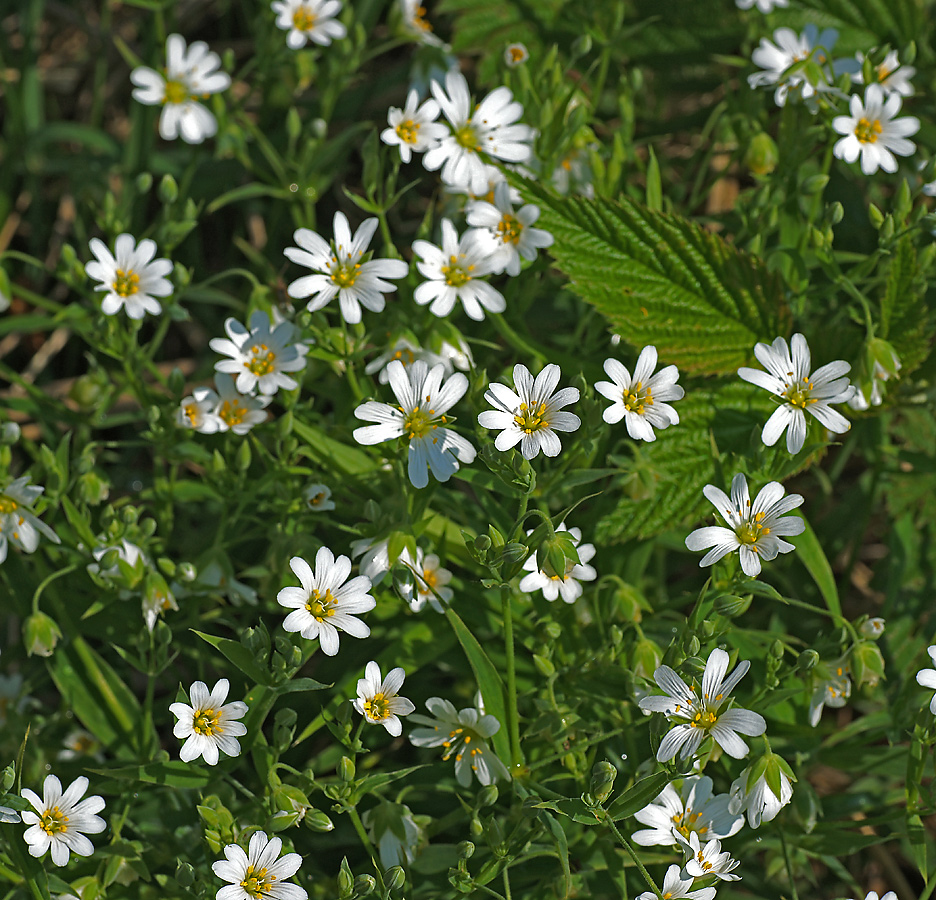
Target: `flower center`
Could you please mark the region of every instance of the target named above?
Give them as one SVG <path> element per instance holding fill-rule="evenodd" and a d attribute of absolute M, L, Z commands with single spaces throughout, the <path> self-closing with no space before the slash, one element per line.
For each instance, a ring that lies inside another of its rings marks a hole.
<path fill-rule="evenodd" d="M 264 344 L 254 345 L 251 349 L 251 359 L 243 364 L 253 375 L 261 377 L 272 373 L 275 369 L 276 354 Z"/>
<path fill-rule="evenodd" d="M 424 583 L 424 587 L 421 591 L 421 593 L 429 593 L 435 590 L 438 584 L 438 576 L 436 571 L 431 569 L 424 569 L 422 574 Z"/>
<path fill-rule="evenodd" d="M 183 103 L 190 98 L 189 90 L 186 84 L 179 80 L 169 79 L 165 84 L 163 103 L 178 104 Z"/>
<path fill-rule="evenodd" d="M 343 263 L 339 265 L 332 271 L 331 276 L 332 280 L 338 287 L 343 289 L 352 287 L 356 283 L 360 268 L 360 264 Z"/>
<path fill-rule="evenodd" d="M 704 709 L 698 709 L 688 725 L 694 728 L 699 728 L 706 731 L 710 730 L 716 723 L 718 719 L 718 712 L 706 706 Z"/>
<path fill-rule="evenodd" d="M 405 434 L 410 441 L 422 437 L 432 428 L 438 427 L 433 424 L 434 410 L 425 410 L 420 407 L 410 412 L 404 420 L 403 427 Z"/>
<path fill-rule="evenodd" d="M 713 865 L 705 859 L 704 854 L 701 849 L 697 854 L 697 860 L 700 864 L 703 870 L 707 873 L 713 869 Z"/>
<path fill-rule="evenodd" d="M 693 831 L 705 832 L 706 828 L 696 829 L 695 826 L 701 815 L 700 811 L 693 813 L 688 806 L 684 812 L 671 817 L 672 824 L 684 837 L 688 838 Z"/>
<path fill-rule="evenodd" d="M 424 31 L 431 32 L 432 28 L 431 24 L 424 18 L 426 11 L 425 7 L 421 6 L 413 12 L 412 24 L 416 27 Z"/>
<path fill-rule="evenodd" d="M 11 498 L 4 495 L 0 495 L 0 515 L 12 514 L 18 507 L 18 503 Z"/>
<path fill-rule="evenodd" d="M 524 433 L 529 434 L 548 427 L 549 423 L 545 419 L 545 415 L 546 407 L 545 403 L 541 403 L 537 406 L 530 406 L 526 403 L 521 403 L 518 413 L 514 417 L 514 422 Z"/>
<path fill-rule="evenodd" d="M 512 62 L 516 64 L 522 62 L 526 59 L 526 51 L 521 46 L 513 46 L 509 48 L 509 52 Z"/>
<path fill-rule="evenodd" d="M 502 242 L 517 245 L 521 238 L 521 234 L 524 226 L 516 217 L 506 212 L 496 227 L 496 233 Z"/>
<path fill-rule="evenodd" d="M 335 609 L 336 601 L 330 590 L 326 590 L 324 596 L 316 589 L 313 589 L 309 599 L 304 608 L 320 623 L 326 619 L 335 615 Z"/>
<path fill-rule="evenodd" d="M 325 499 L 325 491 L 320 491 L 313 496 L 309 498 L 308 502 L 311 506 L 315 507 L 321 504 Z"/>
<path fill-rule="evenodd" d="M 268 874 L 268 870 L 265 868 L 256 869 L 253 865 L 248 865 L 243 879 L 240 883 L 240 887 L 251 897 L 255 898 L 255 900 L 262 900 L 271 890 L 272 886 L 271 882 L 275 881 L 276 877 Z"/>
<path fill-rule="evenodd" d="M 188 403 L 183 408 L 183 412 L 186 419 L 192 428 L 197 427 L 200 423 L 202 418 L 200 409 L 196 403 Z"/>
<path fill-rule="evenodd" d="M 872 121 L 863 116 L 856 125 L 854 133 L 861 143 L 876 143 L 882 132 L 882 126 L 880 120 L 876 119 Z"/>
<path fill-rule="evenodd" d="M 377 693 L 372 697 L 364 701 L 363 706 L 364 713 L 368 718 L 376 720 L 382 720 L 387 718 L 391 715 L 390 706 L 390 699 L 384 693 Z"/>
<path fill-rule="evenodd" d="M 474 151 L 480 150 L 480 143 L 475 129 L 469 121 L 456 129 L 453 135 L 457 144 L 469 150 Z"/>
<path fill-rule="evenodd" d="M 758 512 L 753 519 L 746 522 L 739 526 L 736 530 L 736 535 L 741 543 L 748 546 L 755 550 L 757 541 L 763 536 L 769 535 L 771 531 L 769 527 L 765 527 L 763 523 L 765 516 L 765 512 Z"/>
<path fill-rule="evenodd" d="M 476 267 L 473 265 L 464 266 L 458 262 L 458 257 L 451 255 L 449 265 L 442 266 L 441 271 L 445 279 L 447 285 L 459 288 L 468 283 L 472 278 L 471 271 Z"/>
<path fill-rule="evenodd" d="M 111 288 L 122 297 L 126 297 L 139 292 L 139 275 L 132 271 L 125 271 L 121 269 L 117 269 L 115 273 L 115 278 Z"/>
<path fill-rule="evenodd" d="M 783 395 L 787 402 L 793 406 L 800 409 L 805 409 L 808 404 L 812 404 L 817 401 L 809 395 L 814 386 L 808 379 L 804 377 L 801 382 L 795 382 L 789 385 Z"/>
<path fill-rule="evenodd" d="M 635 413 L 642 416 L 645 415 L 645 406 L 651 406 L 655 403 L 652 398 L 652 390 L 649 386 L 645 388 L 642 387 L 642 383 L 638 381 L 629 388 L 623 390 L 622 399 L 626 411 Z"/>
<path fill-rule="evenodd" d="M 220 711 L 213 708 L 198 709 L 193 716 L 193 731 L 197 734 L 209 737 L 214 735 L 223 733 L 223 727 L 219 724 L 221 715 Z"/>
<path fill-rule="evenodd" d="M 300 31 L 310 31 L 315 25 L 317 16 L 304 4 L 293 13 L 293 26 Z"/>
<path fill-rule="evenodd" d="M 63 814 L 57 805 L 51 809 L 46 810 L 41 816 L 39 825 L 42 830 L 51 837 L 67 832 L 68 828 L 68 817 Z"/>
<path fill-rule="evenodd" d="M 397 125 L 395 130 L 397 134 L 405 143 L 412 144 L 416 144 L 418 140 L 418 133 L 420 128 L 420 124 L 410 119 L 402 122 Z"/>
<path fill-rule="evenodd" d="M 222 403 L 218 414 L 229 427 L 242 423 L 247 413 L 246 407 L 236 400 L 232 401 L 226 400 Z"/>

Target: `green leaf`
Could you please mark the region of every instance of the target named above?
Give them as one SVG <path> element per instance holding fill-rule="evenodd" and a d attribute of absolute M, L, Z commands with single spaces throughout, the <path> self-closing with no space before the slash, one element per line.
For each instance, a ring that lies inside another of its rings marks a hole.
<path fill-rule="evenodd" d="M 646 205 L 648 209 L 658 211 L 662 210 L 662 192 L 661 175 L 658 161 L 652 147 L 648 147 L 648 158 L 646 176 Z"/>
<path fill-rule="evenodd" d="M 150 763 L 145 765 L 116 767 L 104 769 L 87 769 L 94 774 L 120 781 L 127 781 L 169 786 L 177 788 L 196 789 L 204 788 L 209 782 L 211 777 L 206 770 L 196 765 L 178 760 Z"/>
<path fill-rule="evenodd" d="M 928 355 L 932 339 L 931 310 L 925 299 L 927 287 L 926 272 L 920 270 L 916 251 L 909 236 L 900 241 L 888 267 L 886 288 L 881 303 L 880 337 L 888 339 L 897 353 L 902 367 L 900 374 L 903 378 L 919 366 Z"/>
<path fill-rule="evenodd" d="M 215 198 L 206 208 L 206 213 L 211 214 L 231 203 L 262 197 L 273 197 L 279 199 L 289 199 L 293 196 L 289 190 L 253 182 L 232 189 Z"/>
<path fill-rule="evenodd" d="M 608 808 L 608 813 L 614 820 L 618 820 L 630 817 L 653 801 L 668 784 L 676 778 L 683 776 L 677 774 L 673 775 L 667 772 L 659 772 L 639 780 L 616 799 Z"/>
<path fill-rule="evenodd" d="M 538 224 L 553 234 L 555 242 L 550 250 L 559 268 L 571 279 L 569 287 L 606 316 L 616 332 L 636 347 L 655 344 L 662 360 L 699 374 L 734 374 L 738 367 L 750 361 L 757 341 L 771 341 L 788 330 L 790 319 L 779 276 L 769 272 L 762 260 L 742 251 L 685 218 L 648 209 L 622 197 L 619 201 L 575 197 L 557 198 L 534 182 L 516 179 L 523 193 L 543 209 Z"/>
<path fill-rule="evenodd" d="M 277 687 L 276 690 L 278 694 L 321 690 L 333 688 L 334 684 L 327 684 L 319 682 L 311 678 L 297 678 Z"/>
<path fill-rule="evenodd" d="M 536 808 L 547 809 L 568 817 L 581 824 L 588 825 L 598 825 L 600 821 L 596 814 L 580 799 L 576 798 L 544 801 L 536 804 Z"/>
<path fill-rule="evenodd" d="M 569 851 L 568 840 L 564 830 L 559 822 L 555 817 L 544 811 L 540 817 L 545 820 L 556 847 L 556 852 L 562 868 L 563 876 L 563 889 L 561 897 L 568 897 L 572 890 L 571 872 L 569 860 Z"/>
<path fill-rule="evenodd" d="M 250 679 L 260 685 L 272 686 L 271 674 L 257 663 L 253 652 L 239 642 L 190 629 L 206 642 L 217 649 L 245 675 Z"/>
<path fill-rule="evenodd" d="M 62 494 L 60 500 L 67 519 L 74 529 L 80 540 L 89 548 L 95 548 L 98 544 L 98 540 L 91 528 L 89 519 L 81 513 L 67 495 Z"/>
<path fill-rule="evenodd" d="M 830 612 L 838 616 L 842 615 L 841 606 L 833 573 L 830 564 L 814 531 L 801 512 L 797 513 L 803 520 L 805 525 L 805 531 L 795 539 L 796 553 L 797 558 L 803 563 L 816 583 Z"/>
<path fill-rule="evenodd" d="M 370 472 L 377 468 L 378 463 L 366 453 L 354 447 L 346 445 L 327 436 L 324 431 L 308 424 L 296 417 L 293 423 L 294 432 L 305 442 L 310 459 L 320 464 L 327 465 L 333 470 L 342 475 L 357 476 Z"/>
<path fill-rule="evenodd" d="M 486 712 L 494 716 L 502 724 L 491 740 L 496 754 L 507 764 L 510 759 L 510 749 L 507 725 L 505 694 L 505 686 L 495 667 L 481 645 L 459 616 L 449 606 L 445 613 L 468 659 L 484 701 Z"/>

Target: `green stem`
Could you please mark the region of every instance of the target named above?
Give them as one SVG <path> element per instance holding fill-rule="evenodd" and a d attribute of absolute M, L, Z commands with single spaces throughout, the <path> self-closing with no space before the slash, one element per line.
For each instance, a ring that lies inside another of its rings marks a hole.
<path fill-rule="evenodd" d="M 507 670 L 507 704 L 506 713 L 509 735 L 512 765 L 517 766 L 522 763 L 522 756 L 519 735 L 519 715 L 517 705 L 517 695 L 512 614 L 512 592 L 508 586 L 501 589 L 504 626 L 505 651 Z"/>
<path fill-rule="evenodd" d="M 361 842 L 370 857 L 373 864 L 378 872 L 382 871 L 379 861 L 374 848 L 367 834 L 356 808 L 351 807 L 348 812 L 349 816 Z"/>
<path fill-rule="evenodd" d="M 621 833 L 614 823 L 614 822 L 606 812 L 604 821 L 609 827 L 628 852 L 647 884 L 652 889 L 658 900 L 663 900 L 663 895 L 661 890 L 656 884 L 646 868 L 641 861 L 635 849 L 628 838 Z"/>
<path fill-rule="evenodd" d="M 47 585 L 54 580 L 80 568 L 80 564 L 74 564 L 63 569 L 55 571 L 47 577 L 39 584 L 34 593 L 32 599 L 32 610 L 34 615 L 39 611 L 38 604 L 40 597 Z"/>
<path fill-rule="evenodd" d="M 778 826 L 777 829 L 780 839 L 786 869 L 790 884 L 790 888 L 792 892 L 792 900 L 799 900 L 793 871 L 784 835 L 783 829 Z"/>

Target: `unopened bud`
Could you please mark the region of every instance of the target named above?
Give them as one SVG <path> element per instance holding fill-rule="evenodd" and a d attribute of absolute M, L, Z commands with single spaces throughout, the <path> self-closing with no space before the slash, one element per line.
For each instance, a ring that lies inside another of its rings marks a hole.
<path fill-rule="evenodd" d="M 600 761 L 593 766 L 589 791 L 599 803 L 604 802 L 611 794 L 617 774 L 617 769 L 609 761 Z"/>
<path fill-rule="evenodd" d="M 332 831 L 335 826 L 331 819 L 323 812 L 317 810 L 311 809 L 306 812 L 304 820 L 306 827 L 315 832 L 324 833 Z"/>
<path fill-rule="evenodd" d="M 761 176 L 769 174 L 776 168 L 779 158 L 779 152 L 776 144 L 769 134 L 761 132 L 752 138 L 744 157 L 744 164 L 753 174 Z"/>
<path fill-rule="evenodd" d="M 470 841 L 462 841 L 457 846 L 457 850 L 459 859 L 467 860 L 471 858 L 475 851 L 475 844 Z"/>
<path fill-rule="evenodd" d="M 376 881 L 373 876 L 366 874 L 358 875 L 354 880 L 354 884 L 353 889 L 355 897 L 367 896 L 375 890 L 376 886 Z"/>
<path fill-rule="evenodd" d="M 356 770 L 354 760 L 346 756 L 343 756 L 338 765 L 338 773 L 341 780 L 346 783 L 354 780 Z"/>
<path fill-rule="evenodd" d="M 186 888 L 191 887 L 195 881 L 195 872 L 193 867 L 189 862 L 180 861 L 177 866 L 175 873 L 175 879 L 181 887 Z"/>
<path fill-rule="evenodd" d="M 23 629 L 24 641 L 28 655 L 36 655 L 46 657 L 51 655 L 58 641 L 62 637 L 62 633 L 56 622 L 51 617 L 39 611 L 26 618 Z"/>
<path fill-rule="evenodd" d="M 390 868 L 384 874 L 384 883 L 389 890 L 393 891 L 402 889 L 405 882 L 405 871 L 401 866 L 397 865 Z"/>

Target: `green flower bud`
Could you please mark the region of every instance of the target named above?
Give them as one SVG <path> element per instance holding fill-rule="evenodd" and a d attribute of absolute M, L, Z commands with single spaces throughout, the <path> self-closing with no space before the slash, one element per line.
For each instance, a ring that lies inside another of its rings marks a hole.
<path fill-rule="evenodd" d="M 333 822 L 324 812 L 310 808 L 306 814 L 304 821 L 305 826 L 316 833 L 324 833 L 332 831 L 335 827 Z"/>
<path fill-rule="evenodd" d="M 482 788 L 478 793 L 477 802 L 478 807 L 482 808 L 493 805 L 497 801 L 499 794 L 496 784 L 491 784 Z"/>
<path fill-rule="evenodd" d="M 354 880 L 353 895 L 356 897 L 366 896 L 372 893 L 376 888 L 376 881 L 374 877 L 367 874 L 357 876 Z"/>
<path fill-rule="evenodd" d="M 855 645 L 849 657 L 849 664 L 857 686 L 867 685 L 876 686 L 884 676 L 885 663 L 880 650 L 874 642 L 864 641 Z"/>
<path fill-rule="evenodd" d="M 390 867 L 384 874 L 384 883 L 389 890 L 393 891 L 402 889 L 405 883 L 405 871 L 400 865 Z"/>
<path fill-rule="evenodd" d="M 10 763 L 0 774 L 0 790 L 7 793 L 13 785 L 15 780 L 15 771 L 14 766 Z"/>
<path fill-rule="evenodd" d="M 354 760 L 346 756 L 343 756 L 338 765 L 338 773 L 341 780 L 347 783 L 353 781 L 355 777 L 355 765 Z"/>
<path fill-rule="evenodd" d="M 47 657 L 51 655 L 58 641 L 62 637 L 62 633 L 56 622 L 51 617 L 39 611 L 26 618 L 23 628 L 24 641 L 28 655 L 36 655 Z"/>
<path fill-rule="evenodd" d="M 603 803 L 611 794 L 617 774 L 617 770 L 614 765 L 607 761 L 600 761 L 593 766 L 589 791 L 599 803 Z"/>
<path fill-rule="evenodd" d="M 173 203 L 177 200 L 179 191 L 177 183 L 173 176 L 167 173 L 162 177 L 158 190 L 158 194 L 160 201 L 164 204 L 169 204 Z"/>
<path fill-rule="evenodd" d="M 470 859 L 474 855 L 475 849 L 475 845 L 470 841 L 462 841 L 457 846 L 458 858 L 464 860 Z"/>
<path fill-rule="evenodd" d="M 175 879 L 182 888 L 189 888 L 195 883 L 195 872 L 193 866 L 187 862 L 179 861 L 175 873 Z"/>
<path fill-rule="evenodd" d="M 796 668 L 798 672 L 803 673 L 807 672 L 814 668 L 819 661 L 820 657 L 817 651 L 809 649 L 800 654 L 796 663 Z"/>
<path fill-rule="evenodd" d="M 776 143 L 766 132 L 760 132 L 752 138 L 744 157 L 744 165 L 755 175 L 761 176 L 769 174 L 776 168 L 779 158 L 779 153 Z"/>

